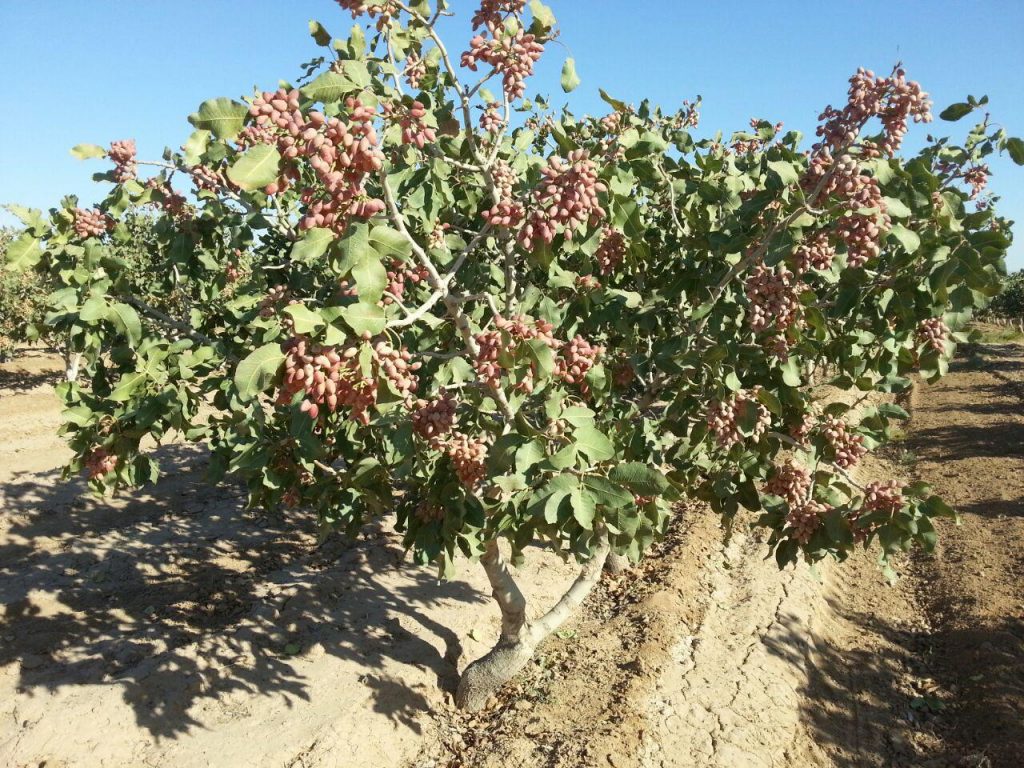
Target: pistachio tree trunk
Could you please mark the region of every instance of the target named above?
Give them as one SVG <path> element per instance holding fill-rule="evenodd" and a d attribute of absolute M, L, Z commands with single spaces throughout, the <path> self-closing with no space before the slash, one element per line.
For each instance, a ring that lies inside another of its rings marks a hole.
<path fill-rule="evenodd" d="M 598 581 L 609 553 L 607 538 L 603 536 L 592 558 L 583 565 L 577 578 L 568 590 L 546 614 L 532 623 L 526 620 L 526 600 L 514 579 L 496 541 L 490 542 L 481 560 L 492 588 L 492 595 L 501 610 L 502 622 L 500 637 L 494 647 L 484 656 L 470 664 L 463 673 L 456 695 L 456 703 L 460 708 L 472 711 L 482 708 L 493 694 L 520 671 L 532 657 L 539 644 L 560 627 L 579 607 Z"/>

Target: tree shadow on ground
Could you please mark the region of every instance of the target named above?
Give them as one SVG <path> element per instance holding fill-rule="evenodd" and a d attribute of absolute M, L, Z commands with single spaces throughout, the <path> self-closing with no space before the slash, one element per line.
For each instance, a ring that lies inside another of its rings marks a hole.
<path fill-rule="evenodd" d="M 1007 421 L 997 424 L 958 424 L 933 428 L 916 430 L 913 436 L 907 443 L 910 448 L 916 451 L 927 449 L 930 458 L 940 462 L 945 458 L 961 460 L 969 458 L 998 458 L 1024 456 L 1024 423 L 1020 422 Z"/>
<path fill-rule="evenodd" d="M 415 730 L 417 715 L 431 706 L 425 697 L 394 679 L 393 671 L 409 664 L 429 671 L 444 689 L 454 686 L 460 648 L 457 634 L 432 620 L 426 611 L 443 601 L 482 602 L 484 597 L 464 583 L 438 584 L 431 571 L 402 562 L 406 556 L 396 537 L 373 527 L 357 544 L 334 540 L 318 547 L 314 515 L 299 511 L 276 517 L 246 512 L 242 488 L 229 485 L 210 487 L 204 483 L 205 455 L 192 449 L 170 447 L 157 451 L 165 474 L 158 484 L 120 499 L 90 498 L 81 480 L 61 482 L 56 472 L 19 476 L 0 489 L 0 666 L 19 662 L 19 691 L 102 684 L 120 687 L 139 724 L 156 737 L 174 737 L 199 724 L 189 710 L 203 699 L 218 699 L 237 692 L 280 695 L 288 706 L 308 697 L 301 659 L 310 652 L 329 654 L 366 669 L 360 682 L 371 691 L 375 710 Z M 445 645 L 443 655 L 428 638 Z"/>
<path fill-rule="evenodd" d="M 19 349 L 15 358 L 7 360 L 0 360 L 0 388 L 15 392 L 28 391 L 44 385 L 55 385 L 63 379 L 64 373 L 63 365 L 59 356 L 54 350 L 37 347 Z"/>
<path fill-rule="evenodd" d="M 0 389 L 16 392 L 33 390 L 44 385 L 56 385 L 63 379 L 62 373 L 54 371 L 0 370 Z"/>
<path fill-rule="evenodd" d="M 960 629 L 929 630 L 922 627 L 890 624 L 871 612 L 846 610 L 834 600 L 828 602 L 837 619 L 867 630 L 883 641 L 881 646 L 844 648 L 808 631 L 805 623 L 795 617 L 782 617 L 780 630 L 764 640 L 769 651 L 807 670 L 807 683 L 801 688 L 802 720 L 814 744 L 823 749 L 837 768 L 944 766 L 983 768 L 1024 765 L 1024 619 L 1006 618 L 999 624 Z"/>

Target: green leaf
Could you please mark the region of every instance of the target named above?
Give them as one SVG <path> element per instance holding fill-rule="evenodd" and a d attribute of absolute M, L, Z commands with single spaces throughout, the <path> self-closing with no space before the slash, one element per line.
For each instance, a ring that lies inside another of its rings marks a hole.
<path fill-rule="evenodd" d="M 281 157 L 277 149 L 269 145 L 260 144 L 252 147 L 230 166 L 227 172 L 228 179 L 244 190 L 251 191 L 265 187 L 278 179 Z"/>
<path fill-rule="evenodd" d="M 1006 140 L 1005 147 L 1014 163 L 1018 165 L 1024 165 L 1024 140 L 1014 137 L 1012 137 Z"/>
<path fill-rule="evenodd" d="M 385 225 L 374 226 L 369 235 L 369 243 L 382 257 L 395 258 L 406 258 L 412 254 L 412 246 L 408 239 L 400 232 Z"/>
<path fill-rule="evenodd" d="M 799 179 L 798 173 L 794 164 L 788 161 L 777 160 L 768 162 L 768 166 L 771 171 L 776 174 L 784 185 L 790 185 L 798 183 Z"/>
<path fill-rule="evenodd" d="M 952 122 L 961 119 L 972 111 L 973 107 L 967 103 L 954 103 L 942 111 L 939 116 L 943 120 Z"/>
<path fill-rule="evenodd" d="M 555 367 L 554 353 L 549 346 L 539 339 L 532 339 L 527 342 L 527 349 L 531 359 L 534 363 L 538 379 L 543 380 L 549 378 L 553 374 Z"/>
<path fill-rule="evenodd" d="M 104 147 L 94 144 L 83 143 L 75 146 L 69 152 L 79 160 L 94 158 L 101 158 L 106 157 L 107 151 Z"/>
<path fill-rule="evenodd" d="M 359 302 L 343 309 L 341 316 L 348 325 L 359 335 L 367 333 L 375 335 L 383 331 L 386 324 L 384 310 L 375 304 L 368 304 Z"/>
<path fill-rule="evenodd" d="M 783 381 L 787 386 L 794 387 L 798 387 L 802 385 L 802 378 L 799 363 L 796 357 L 790 357 L 782 367 Z"/>
<path fill-rule="evenodd" d="M 578 487 L 573 489 L 570 495 L 570 503 L 573 511 L 573 515 L 578 524 L 586 530 L 592 529 L 594 520 L 596 516 L 596 506 L 594 498 L 582 488 Z"/>
<path fill-rule="evenodd" d="M 311 101 L 327 104 L 339 101 L 359 89 L 348 77 L 332 70 L 327 70 L 301 89 L 302 96 Z"/>
<path fill-rule="evenodd" d="M 209 130 L 201 129 L 192 132 L 189 138 L 182 147 L 184 155 L 185 162 L 190 165 L 197 165 L 201 163 L 202 155 L 208 150 L 210 139 L 212 134 Z"/>
<path fill-rule="evenodd" d="M 587 475 L 582 478 L 582 485 L 590 491 L 597 503 L 610 508 L 626 508 L 634 505 L 634 495 L 629 491 L 613 483 L 606 478 L 593 475 Z"/>
<path fill-rule="evenodd" d="M 578 87 L 581 81 L 576 71 L 574 58 L 568 56 L 563 66 L 561 76 L 561 87 L 565 93 L 570 93 Z"/>
<path fill-rule="evenodd" d="M 211 131 L 218 140 L 233 140 L 241 130 L 249 111 L 248 106 L 225 97 L 215 99 L 204 101 L 196 112 L 189 116 L 189 121 L 194 127 Z"/>
<path fill-rule="evenodd" d="M 602 100 L 614 108 L 618 112 L 624 112 L 628 111 L 628 105 L 624 102 L 612 97 L 603 89 L 599 88 L 599 94 Z"/>
<path fill-rule="evenodd" d="M 321 23 L 315 20 L 310 20 L 308 24 L 310 35 L 319 46 L 324 47 L 330 46 L 331 40 L 331 34 L 325 29 Z"/>
<path fill-rule="evenodd" d="M 142 339 L 142 328 L 139 316 L 134 308 L 124 303 L 115 303 L 108 308 L 107 317 L 125 336 L 132 347 L 136 347 Z"/>
<path fill-rule="evenodd" d="M 4 260 L 4 266 L 8 271 L 17 272 L 35 267 L 42 260 L 43 252 L 40 243 L 40 239 L 27 233 L 24 233 L 8 244 Z"/>
<path fill-rule="evenodd" d="M 545 31 L 550 29 L 555 25 L 556 21 L 554 14 L 549 7 L 537 0 L 531 0 L 529 7 L 535 24 L 538 24 Z"/>
<path fill-rule="evenodd" d="M 291 260 L 298 263 L 311 264 L 324 255 L 336 236 L 332 230 L 323 228 L 313 228 L 306 231 L 302 239 L 295 243 L 291 251 Z"/>
<path fill-rule="evenodd" d="M 534 466 L 542 461 L 546 456 L 545 446 L 544 442 L 535 439 L 528 442 L 519 447 L 515 455 L 515 466 L 518 473 L 524 474 Z"/>
<path fill-rule="evenodd" d="M 884 200 L 886 208 L 886 212 L 892 217 L 897 218 L 908 218 L 912 215 L 912 211 L 903 202 L 896 198 L 889 197 L 885 197 Z"/>
<path fill-rule="evenodd" d="M 320 328 L 327 325 L 321 315 L 311 310 L 302 304 L 293 304 L 284 308 L 284 312 L 290 316 L 293 320 L 295 332 L 299 334 L 308 334 L 313 333 Z"/>
<path fill-rule="evenodd" d="M 369 241 L 369 234 L 367 225 L 363 223 L 358 223 L 348 229 L 344 236 L 339 240 L 338 249 L 341 258 L 338 268 L 341 275 L 347 275 L 372 247 Z"/>
<path fill-rule="evenodd" d="M 895 224 L 891 229 L 889 234 L 897 239 L 897 240 L 903 247 L 908 254 L 912 254 L 920 247 L 921 241 L 919 235 L 915 232 L 899 224 Z"/>
<path fill-rule="evenodd" d="M 340 62 L 344 75 L 355 85 L 357 89 L 365 89 L 370 87 L 371 83 L 371 79 L 366 64 L 362 61 L 351 59 Z"/>
<path fill-rule="evenodd" d="M 628 462 L 615 466 L 609 473 L 609 479 L 641 496 L 656 496 L 661 494 L 669 487 L 669 483 L 662 473 L 642 463 L 636 462 Z"/>
<path fill-rule="evenodd" d="M 772 414 L 779 416 L 783 416 L 783 410 L 781 402 L 775 394 L 764 388 L 760 388 L 757 393 L 757 398 Z"/>
<path fill-rule="evenodd" d="M 285 357 L 279 343 L 269 343 L 258 348 L 251 353 L 238 364 L 234 377 L 234 383 L 240 397 L 243 401 L 252 399 L 269 386 L 276 374 Z"/>
<path fill-rule="evenodd" d="M 594 462 L 601 462 L 612 458 L 615 454 L 614 445 L 608 437 L 590 424 L 582 424 L 574 430 L 575 443 L 577 448 Z"/>
<path fill-rule="evenodd" d="M 375 250 L 367 250 L 352 268 L 351 272 L 356 282 L 360 301 L 369 304 L 374 304 L 380 300 L 388 284 L 387 272 L 381 261 L 380 255 Z"/>
<path fill-rule="evenodd" d="M 98 321 L 107 319 L 108 315 L 108 306 L 103 298 L 94 296 L 86 300 L 79 311 L 79 319 L 87 323 L 93 323 Z"/>
<path fill-rule="evenodd" d="M 146 381 L 148 377 L 145 372 L 136 371 L 126 374 L 121 377 L 117 385 L 107 398 L 115 402 L 123 402 L 128 400 L 139 385 Z"/>

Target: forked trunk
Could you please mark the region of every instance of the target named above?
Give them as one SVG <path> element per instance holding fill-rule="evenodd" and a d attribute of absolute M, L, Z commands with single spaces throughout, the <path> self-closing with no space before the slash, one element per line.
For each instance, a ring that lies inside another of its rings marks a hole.
<path fill-rule="evenodd" d="M 607 539 L 603 537 L 591 560 L 583 566 L 577 579 L 561 599 L 542 618 L 532 623 L 526 622 L 526 601 L 503 559 L 496 541 L 490 542 L 481 561 L 492 587 L 492 594 L 502 612 L 502 627 L 500 639 L 487 654 L 469 665 L 463 673 L 456 695 L 456 703 L 460 708 L 472 711 L 482 708 L 493 694 L 520 671 L 532 657 L 540 642 L 557 630 L 582 603 L 599 579 L 609 552 Z"/>

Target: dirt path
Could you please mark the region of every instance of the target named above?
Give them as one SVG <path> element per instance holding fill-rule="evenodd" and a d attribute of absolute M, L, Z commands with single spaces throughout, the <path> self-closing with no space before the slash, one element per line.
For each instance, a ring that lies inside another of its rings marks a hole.
<path fill-rule="evenodd" d="M 1001 768 L 1024 764 L 1024 347 L 987 347 L 957 364 L 943 384 L 916 393 L 909 439 L 863 469 L 862 477 L 924 478 L 963 512 L 964 526 L 944 525 L 939 552 L 902 563 L 903 580 L 889 587 L 869 555 L 838 566 L 780 572 L 741 523 L 727 543 L 714 517 L 697 504 L 683 510 L 671 535 L 649 561 L 617 577 L 606 576 L 580 618 L 544 645 L 533 664 L 485 711 L 472 717 L 451 710 L 449 694 L 460 668 L 485 651 L 499 624 L 480 573 L 468 566 L 459 581 L 439 585 L 430 572 L 408 565 L 396 537 L 380 529 L 356 545 L 317 547 L 310 519 L 249 515 L 237 488 L 204 486 L 201 454 L 173 446 L 161 450 L 168 474 L 154 489 L 98 501 L 56 475 L 68 452 L 54 433 L 60 417 L 50 386 L 58 365 L 41 355 L 0 367 L 0 766 L 224 765 L 450 768 L 677 768 L 723 766 Z M 574 569 L 543 556 L 518 574 L 537 612 L 569 582 Z"/>
<path fill-rule="evenodd" d="M 930 638 L 937 682 L 951 711 L 945 736 L 950 756 L 985 755 L 996 768 L 1024 765 L 1024 345 L 981 345 L 954 365 L 949 376 L 929 391 L 919 391 L 913 401 L 911 447 L 918 456 L 917 472 L 962 513 L 963 525 L 944 524 L 940 530 L 940 543 L 935 558 L 917 560 L 919 600 L 926 614 L 933 617 L 935 631 Z"/>
<path fill-rule="evenodd" d="M 352 767 L 395 765 L 414 755 L 433 730 L 461 667 L 484 652 L 499 628 L 482 573 L 467 567 L 461 580 L 439 584 L 431 571 L 408 564 L 396 536 L 376 530 L 358 544 L 317 547 L 313 521 L 308 515 L 258 516 L 243 511 L 243 494 L 233 486 L 209 487 L 202 481 L 203 456 L 175 445 L 159 451 L 166 474 L 154 487 L 107 500 L 86 495 L 81 481 L 61 481 L 57 469 L 69 454 L 55 433 L 60 411 L 52 390 L 54 361 L 32 354 L 0 369 L 0 766 L 189 766 L 228 765 Z M 553 602 L 575 573 L 552 556 L 540 556 L 520 578 L 536 609 Z"/>

